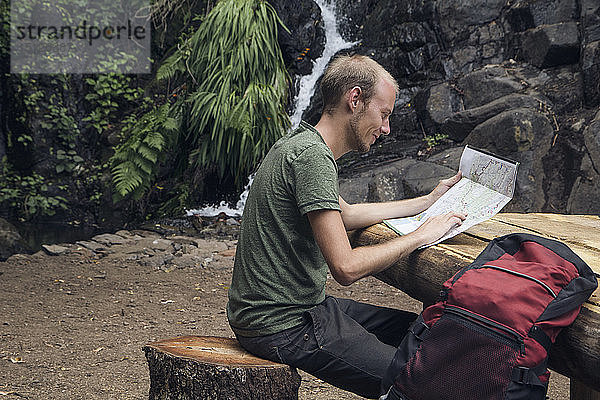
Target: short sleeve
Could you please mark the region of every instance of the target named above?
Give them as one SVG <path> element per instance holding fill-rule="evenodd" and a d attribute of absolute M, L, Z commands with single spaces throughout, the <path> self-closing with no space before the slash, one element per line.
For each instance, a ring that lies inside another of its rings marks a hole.
<path fill-rule="evenodd" d="M 295 191 L 296 198 L 299 211 L 303 215 L 311 211 L 322 209 L 331 209 L 341 211 L 339 203 L 339 191 L 338 184 L 337 167 L 332 155 L 326 145 L 312 145 L 304 150 L 292 163 L 292 169 L 294 177 Z"/>

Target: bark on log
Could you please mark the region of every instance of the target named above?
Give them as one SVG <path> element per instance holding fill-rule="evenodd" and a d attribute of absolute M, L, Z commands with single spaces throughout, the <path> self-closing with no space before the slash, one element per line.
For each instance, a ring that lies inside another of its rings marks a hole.
<path fill-rule="evenodd" d="M 443 282 L 461 268 L 471 263 L 485 247 L 491 239 L 510 233 L 523 232 L 531 233 L 562 241 L 583 259 L 596 273 L 600 273 L 600 219 L 596 216 L 587 216 L 544 214 L 499 214 L 490 220 L 475 226 L 463 233 L 440 244 L 413 253 L 377 275 L 379 279 L 403 291 L 426 305 L 436 301 Z M 550 366 L 553 370 L 576 380 L 600 392 L 600 289 L 598 289 L 584 305 L 580 314 L 572 325 L 561 332 L 551 351 Z M 353 246 L 376 244 L 398 236 L 395 232 L 383 224 L 378 224 L 359 231 L 352 232 L 348 235 Z"/>
<path fill-rule="evenodd" d="M 151 343 L 143 347 L 148 363 L 151 382 L 149 396 L 149 400 L 160 400 L 174 399 L 183 400 L 260 400 L 264 399 L 285 400 L 297 400 L 301 378 L 295 368 L 256 357 L 242 349 L 237 340 L 228 338 L 184 336 Z"/>

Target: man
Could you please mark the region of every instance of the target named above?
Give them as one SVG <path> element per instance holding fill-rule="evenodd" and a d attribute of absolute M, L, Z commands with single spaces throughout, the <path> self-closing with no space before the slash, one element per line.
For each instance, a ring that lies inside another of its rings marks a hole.
<path fill-rule="evenodd" d="M 328 270 L 336 281 L 346 286 L 361 278 L 381 271 L 419 247 L 439 239 L 453 226 L 461 223 L 466 215 L 451 213 L 431 218 L 413 233 L 376 245 L 352 249 L 345 231 L 367 226 L 389 218 L 414 215 L 427 208 L 461 178 L 459 174 L 443 181 L 428 196 L 386 203 L 349 205 L 339 195 L 335 160 L 351 150 L 366 152 L 379 136 L 390 132 L 389 122 L 398 88 L 394 78 L 371 58 L 356 55 L 337 57 L 327 69 L 321 83 L 324 105 L 322 117 L 315 128 L 303 122 L 298 129 L 279 140 L 268 153 L 257 172 L 246 203 L 236 255 L 227 311 L 230 324 L 242 346 L 260 357 L 292 365 L 334 385 L 369 398 L 379 397 L 381 380 L 415 314 L 326 296 L 324 290 Z"/>

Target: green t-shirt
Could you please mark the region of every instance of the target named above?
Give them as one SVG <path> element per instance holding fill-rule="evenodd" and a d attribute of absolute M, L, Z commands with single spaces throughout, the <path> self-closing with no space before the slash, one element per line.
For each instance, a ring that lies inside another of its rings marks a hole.
<path fill-rule="evenodd" d="M 277 141 L 264 159 L 255 176 L 245 205 L 237 248 L 227 310 L 229 322 L 235 333 L 244 336 L 260 336 L 278 332 L 302 323 L 302 313 L 323 301 L 328 268 L 315 239 L 306 213 L 320 209 L 340 210 L 338 192 L 337 167 L 333 154 L 318 132 L 309 124 L 302 122 L 299 128 Z"/>

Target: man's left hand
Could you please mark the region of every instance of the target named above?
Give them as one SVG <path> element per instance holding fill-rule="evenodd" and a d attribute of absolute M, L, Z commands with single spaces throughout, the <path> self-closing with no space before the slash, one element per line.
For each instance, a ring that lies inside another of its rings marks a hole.
<path fill-rule="evenodd" d="M 439 183 L 429 195 L 432 205 L 436 201 L 454 185 L 461 180 L 462 176 L 462 172 L 459 170 L 457 174 L 449 178 L 441 180 Z"/>

